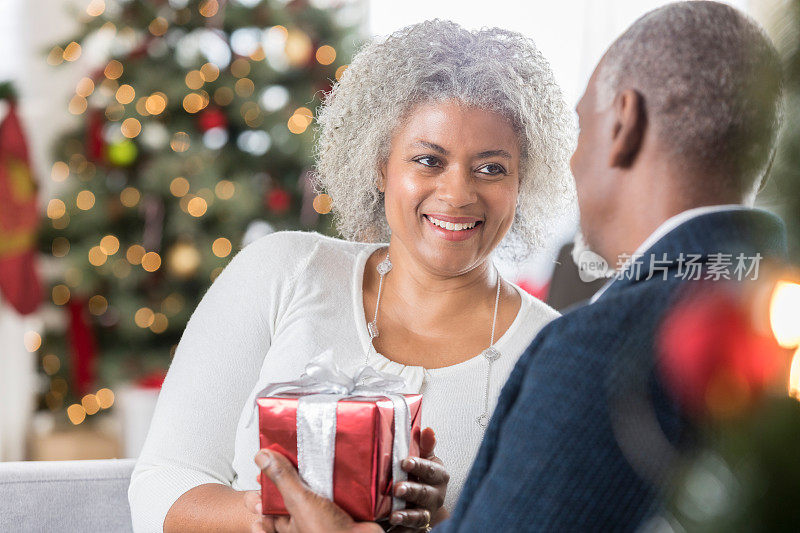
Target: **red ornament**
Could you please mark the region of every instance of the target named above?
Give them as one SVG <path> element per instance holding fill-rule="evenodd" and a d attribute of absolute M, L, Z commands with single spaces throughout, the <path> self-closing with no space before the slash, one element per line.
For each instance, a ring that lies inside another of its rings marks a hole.
<path fill-rule="evenodd" d="M 201 130 L 205 132 L 213 128 L 219 127 L 226 128 L 228 123 L 226 115 L 220 109 L 209 107 L 198 115 L 198 125 Z"/>
<path fill-rule="evenodd" d="M 156 370 L 145 375 L 141 377 L 136 381 L 136 385 L 141 388 L 160 389 L 162 386 L 167 372 L 164 370 Z"/>
<path fill-rule="evenodd" d="M 275 187 L 267 193 L 265 204 L 274 214 L 283 214 L 290 208 L 291 202 L 291 195 L 284 189 Z"/>
<path fill-rule="evenodd" d="M 97 352 L 96 343 L 85 301 L 78 298 L 72 298 L 68 304 L 69 322 L 69 336 L 71 356 L 71 367 L 73 386 L 76 396 L 81 397 L 90 392 L 95 381 L 95 375 Z"/>
<path fill-rule="evenodd" d="M 542 301 L 546 300 L 549 288 L 549 283 L 546 283 L 539 285 L 529 280 L 521 279 L 516 281 L 517 285 L 531 295 Z"/>
<path fill-rule="evenodd" d="M 103 113 L 99 111 L 94 111 L 89 116 L 86 133 L 86 155 L 87 159 L 95 163 L 102 162 L 105 156 L 105 142 L 103 138 L 102 131 L 104 124 Z"/>
<path fill-rule="evenodd" d="M 675 305 L 662 324 L 658 342 L 661 369 L 667 386 L 680 402 L 692 413 L 723 417 L 738 414 L 759 401 L 780 374 L 785 365 L 786 353 L 771 335 L 757 331 L 751 320 L 752 312 L 739 296 L 727 287 L 701 286 Z"/>

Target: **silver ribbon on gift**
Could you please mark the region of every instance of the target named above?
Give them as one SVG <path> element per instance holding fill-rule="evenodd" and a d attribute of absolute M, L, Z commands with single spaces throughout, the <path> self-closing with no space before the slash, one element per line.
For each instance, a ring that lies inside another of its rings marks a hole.
<path fill-rule="evenodd" d="M 402 377 L 377 371 L 370 366 L 362 365 L 352 375 L 342 371 L 334 361 L 332 352 L 328 350 L 309 362 L 299 380 L 272 384 L 265 387 L 255 396 L 253 409 L 245 428 L 253 423 L 257 409 L 257 398 L 278 396 L 285 393 L 305 393 L 299 399 L 296 413 L 298 457 L 298 469 L 301 477 L 315 493 L 333 501 L 333 471 L 335 450 L 337 402 L 345 398 L 369 396 L 384 396 L 392 402 L 394 413 L 394 433 L 392 455 L 392 474 L 394 483 L 407 480 L 407 473 L 400 468 L 401 461 L 408 456 L 410 444 L 410 410 L 406 399 L 402 393 L 407 384 Z M 392 497 L 392 511 L 405 508 L 405 500 Z"/>

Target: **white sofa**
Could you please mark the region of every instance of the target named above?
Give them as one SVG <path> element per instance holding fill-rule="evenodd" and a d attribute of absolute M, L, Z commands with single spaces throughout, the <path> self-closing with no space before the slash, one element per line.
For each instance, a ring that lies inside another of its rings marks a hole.
<path fill-rule="evenodd" d="M 132 531 L 127 489 L 136 459 L 112 459 L 106 460 L 6 462 L 0 462 L 0 532 L 80 532 L 84 533 L 101 532 L 107 533 Z"/>

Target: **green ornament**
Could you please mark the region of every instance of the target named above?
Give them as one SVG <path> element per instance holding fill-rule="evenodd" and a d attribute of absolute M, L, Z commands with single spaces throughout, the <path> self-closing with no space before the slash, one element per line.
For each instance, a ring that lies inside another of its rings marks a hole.
<path fill-rule="evenodd" d="M 131 164 L 135 161 L 138 154 L 138 149 L 136 145 L 133 141 L 127 139 L 109 145 L 107 148 L 107 160 L 112 164 L 116 166 L 127 166 Z"/>

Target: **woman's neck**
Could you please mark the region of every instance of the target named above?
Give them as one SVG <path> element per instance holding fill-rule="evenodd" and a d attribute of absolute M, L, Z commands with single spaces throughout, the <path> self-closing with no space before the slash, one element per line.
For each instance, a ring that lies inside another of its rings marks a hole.
<path fill-rule="evenodd" d="M 441 328 L 452 332 L 452 325 L 467 317 L 472 321 L 487 314 L 490 321 L 494 310 L 494 297 L 496 293 L 497 273 L 488 257 L 462 274 L 435 272 L 417 260 L 400 244 L 390 244 L 389 253 L 393 268 L 384 278 L 380 312 L 403 318 L 408 328 L 417 331 L 427 329 L 437 330 Z M 375 269 L 386 256 L 386 247 L 375 252 L 368 263 L 373 275 L 375 291 L 380 278 Z"/>

